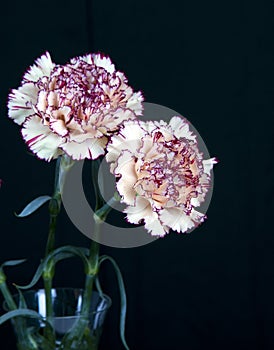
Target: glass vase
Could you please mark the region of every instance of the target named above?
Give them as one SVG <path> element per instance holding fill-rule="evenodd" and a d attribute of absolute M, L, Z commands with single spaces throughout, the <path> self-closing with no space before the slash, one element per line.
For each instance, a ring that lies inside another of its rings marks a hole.
<path fill-rule="evenodd" d="M 101 295 L 95 291 L 92 292 L 91 304 L 88 319 L 84 318 L 80 313 L 83 297 L 83 290 L 70 288 L 57 288 L 51 290 L 53 310 L 53 317 L 50 324 L 45 319 L 46 312 L 45 291 L 42 289 L 30 291 L 23 293 L 27 308 L 37 311 L 42 316 L 41 320 L 30 317 L 17 317 L 12 322 L 16 337 L 18 350 L 97 350 L 105 319 L 108 310 L 111 305 L 111 299 L 105 295 Z M 68 342 L 65 341 L 70 334 L 74 334 L 73 339 Z"/>

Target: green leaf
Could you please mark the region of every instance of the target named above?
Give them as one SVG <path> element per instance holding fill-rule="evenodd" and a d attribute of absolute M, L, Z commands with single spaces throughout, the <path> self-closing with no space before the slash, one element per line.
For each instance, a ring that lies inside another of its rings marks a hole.
<path fill-rule="evenodd" d="M 31 281 L 28 285 L 24 286 L 16 285 L 15 283 L 16 288 L 23 289 L 28 289 L 33 287 L 38 281 L 42 275 L 45 264 L 45 263 L 43 260 L 38 267 Z"/>
<path fill-rule="evenodd" d="M 81 258 L 86 268 L 88 268 L 89 261 L 88 260 L 86 256 L 86 250 L 85 248 L 70 246 L 64 246 L 54 250 L 51 254 L 49 254 L 45 261 L 47 263 L 50 259 L 54 258 L 56 263 L 57 262 L 74 256 L 77 256 Z"/>
<path fill-rule="evenodd" d="M 88 269 L 88 264 L 89 262 L 86 256 L 88 255 L 88 249 L 80 247 L 68 246 L 64 246 L 56 249 L 49 254 L 46 258 L 46 259 L 41 262 L 36 271 L 31 281 L 28 285 L 24 286 L 22 286 L 16 285 L 17 288 L 24 289 L 28 289 L 33 287 L 38 281 L 42 275 L 48 263 L 53 259 L 54 263 L 56 263 L 62 260 L 73 257 L 78 256 L 83 260 L 86 269 L 87 267 Z"/>
<path fill-rule="evenodd" d="M 15 213 L 16 216 L 21 218 L 24 217 L 25 217 L 31 214 L 41 207 L 44 204 L 48 201 L 51 200 L 51 197 L 47 195 L 43 195 L 45 196 L 41 196 L 35 199 L 26 206 L 20 214 L 17 214 Z"/>
<path fill-rule="evenodd" d="M 10 311 L 0 317 L 0 325 L 9 320 L 15 317 L 25 316 L 30 317 L 32 317 L 38 319 L 43 319 L 41 315 L 35 311 L 33 310 L 25 309 L 21 308 L 23 309 L 19 309 L 11 311 Z"/>
<path fill-rule="evenodd" d="M 4 262 L 1 266 L 1 268 L 8 266 L 15 266 L 20 264 L 26 261 L 26 259 L 20 259 L 16 260 L 12 260 Z"/>
<path fill-rule="evenodd" d="M 12 260 L 4 262 L 1 266 L 0 264 L 0 283 L 1 283 L 5 282 L 6 278 L 6 276 L 4 272 L 4 269 L 2 268 L 9 266 L 7 267 L 11 266 L 15 266 L 20 264 L 26 261 L 26 259 L 22 259 L 18 260 Z"/>
<path fill-rule="evenodd" d="M 122 275 L 120 270 L 117 264 L 113 258 L 105 255 L 104 255 L 100 257 L 99 262 L 99 266 L 105 261 L 107 260 L 111 262 L 113 266 L 116 273 L 119 288 L 121 301 L 120 323 L 120 336 L 123 344 L 126 350 L 130 350 L 126 342 L 125 337 L 125 328 L 126 316 L 127 302 L 125 288 Z M 103 293 L 100 286 L 99 279 L 96 283 L 97 287 L 99 286 L 99 293 Z"/>
<path fill-rule="evenodd" d="M 23 294 L 19 288 L 15 285 L 15 286 L 17 289 L 19 296 L 19 305 L 18 303 L 19 309 L 26 309 L 28 308 L 24 297 Z"/>
<path fill-rule="evenodd" d="M 95 284 L 98 292 L 101 298 L 105 297 L 104 296 L 104 295 L 101 285 L 99 278 L 99 276 L 97 275 L 95 280 Z"/>

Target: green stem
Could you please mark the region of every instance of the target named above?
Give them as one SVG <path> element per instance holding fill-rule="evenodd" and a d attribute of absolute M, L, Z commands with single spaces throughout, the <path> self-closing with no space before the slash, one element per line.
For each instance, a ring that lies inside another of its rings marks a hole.
<path fill-rule="evenodd" d="M 55 176 L 54 185 L 54 192 L 49 204 L 49 214 L 50 218 L 49 227 L 49 232 L 48 237 L 45 254 L 46 258 L 50 252 L 54 250 L 55 242 L 55 236 L 57 217 L 60 211 L 61 207 L 61 197 L 60 178 L 62 159 L 63 158 L 59 157 L 56 162 Z"/>
<path fill-rule="evenodd" d="M 111 210 L 112 210 L 115 203 L 117 203 L 118 200 L 116 195 L 114 195 L 109 201 L 104 204 L 101 208 L 96 210 L 94 214 L 94 219 L 95 223 L 98 222 L 103 222 L 105 221 L 107 216 Z M 99 240 L 99 235 L 97 235 L 96 233 L 94 234 L 96 239 L 97 241 L 97 238 L 96 238 L 97 236 Z"/>
<path fill-rule="evenodd" d="M 47 256 L 54 250 L 55 244 L 55 237 L 57 218 L 58 213 L 59 215 L 61 203 L 60 194 L 56 193 L 55 194 L 50 201 L 49 208 L 50 219 L 49 222 L 49 230 L 47 243 L 46 247 L 45 256 Z"/>
<path fill-rule="evenodd" d="M 45 253 L 45 258 L 54 250 L 55 246 L 55 235 L 56 231 L 57 217 L 60 212 L 61 208 L 61 197 L 65 180 L 66 175 L 68 171 L 74 163 L 72 159 L 65 154 L 57 159 L 56 164 L 55 174 L 54 189 L 53 195 L 50 201 L 49 206 L 49 230 Z M 53 310 L 51 293 L 52 287 L 52 283 L 55 271 L 54 270 L 54 261 L 50 260 L 45 269 L 43 273 L 43 277 L 45 293 L 46 303 L 46 314 L 47 320 L 49 325 L 52 325 L 53 321 Z M 49 341 L 54 342 L 54 335 L 50 326 L 46 326 L 45 329 L 45 336 Z"/>
<path fill-rule="evenodd" d="M 60 349 L 65 350 L 73 349 L 77 349 L 81 343 L 83 337 L 87 328 L 89 323 L 89 319 L 91 302 L 93 288 L 93 284 L 96 276 L 98 272 L 99 262 L 99 245 L 96 241 L 91 241 L 90 251 L 88 261 L 89 261 L 86 273 L 85 285 L 80 316 L 77 322 L 67 335 L 63 338 L 62 343 Z M 100 232 L 101 222 L 97 221 L 94 230 L 96 238 Z"/>
<path fill-rule="evenodd" d="M 92 240 L 91 243 L 90 247 L 88 271 L 86 273 L 85 287 L 81 312 L 81 316 L 86 318 L 88 317 L 91 303 L 91 298 L 94 280 L 98 272 L 99 252 L 99 243 L 96 243 L 98 242 Z M 95 237 L 98 237 L 99 233 L 100 233 L 101 223 L 99 222 L 95 222 L 95 227 L 94 229 Z"/>
<path fill-rule="evenodd" d="M 1 293 L 2 293 L 7 305 L 7 306 L 9 310 L 16 310 L 17 308 L 17 306 L 13 299 L 13 298 L 7 286 L 6 282 L 1 282 L 0 287 Z"/>
<path fill-rule="evenodd" d="M 45 254 L 45 258 L 54 250 L 55 242 L 55 235 L 56 229 L 57 217 L 60 211 L 61 203 L 61 197 L 59 191 L 59 176 L 61 159 L 59 158 L 56 163 L 55 180 L 54 193 L 50 201 L 49 206 L 49 215 L 50 217 L 48 238 L 47 241 Z M 46 315 L 48 323 L 52 325 L 53 311 L 51 294 L 53 275 L 54 277 L 54 265 L 51 260 L 50 262 L 46 267 L 43 273 L 44 287 L 45 291 L 46 305 Z M 45 331 L 49 335 L 49 330 L 46 326 Z"/>
<path fill-rule="evenodd" d="M 73 328 L 63 339 L 60 349 L 64 350 L 77 348 L 81 342 L 83 336 L 84 336 L 86 328 L 88 327 L 90 310 L 93 287 L 95 278 L 98 272 L 99 264 L 99 251 L 100 243 L 99 245 L 100 232 L 102 225 L 111 209 L 112 209 L 112 204 L 117 201 L 117 196 L 115 196 L 106 204 L 101 195 L 98 180 L 98 172 L 100 164 L 100 160 L 92 161 L 92 177 L 96 202 L 95 206 L 94 221 L 94 228 L 93 239 L 91 242 L 88 260 L 83 298 L 81 310 L 79 319 Z"/>
<path fill-rule="evenodd" d="M 91 240 L 90 251 L 88 261 L 89 259 L 88 271 L 86 271 L 86 276 L 84 293 L 82 306 L 81 313 L 81 317 L 88 318 L 90 308 L 93 285 L 94 279 L 98 272 L 99 250 L 99 245 L 98 240 L 100 235 L 100 231 L 102 222 L 101 217 L 97 217 L 95 213 L 94 220 L 94 240 Z M 96 203 L 95 207 L 96 213 L 99 208 L 103 208 L 103 200 L 100 191 L 98 183 L 98 172 L 100 164 L 99 160 L 97 160 L 92 162 L 92 177 L 95 194 Z"/>
<path fill-rule="evenodd" d="M 13 319 L 14 325 L 19 342 L 20 343 L 24 344 L 25 348 L 26 349 L 33 350 L 37 350 L 37 347 L 32 337 L 29 333 L 24 319 L 20 317 L 17 317 Z M 0 270 L 0 290 L 4 298 L 9 311 L 16 310 L 17 310 L 17 306 L 13 298 L 5 281 L 6 279 L 5 275 L 2 270 L 1 272 Z"/>

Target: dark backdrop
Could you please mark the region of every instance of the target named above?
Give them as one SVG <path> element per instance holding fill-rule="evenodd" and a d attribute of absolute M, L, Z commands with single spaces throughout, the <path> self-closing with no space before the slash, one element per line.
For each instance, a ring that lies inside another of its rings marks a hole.
<path fill-rule="evenodd" d="M 27 257 L 29 261 L 20 267 L 8 269 L 9 282 L 25 283 L 31 276 L 42 255 L 47 233 L 47 207 L 43 208 L 31 217 L 19 220 L 12 214 L 38 195 L 51 193 L 54 163 L 48 164 L 28 154 L 17 126 L 7 118 L 6 101 L 9 88 L 18 86 L 25 69 L 46 50 L 50 51 L 55 62 L 64 63 L 71 57 L 93 51 L 102 51 L 110 55 L 117 68 L 125 72 L 132 86 L 143 91 L 146 101 L 165 105 L 185 115 L 199 131 L 205 141 L 212 156 L 216 156 L 221 160 L 215 171 L 215 188 L 206 223 L 189 235 L 172 234 L 147 246 L 131 249 L 118 249 L 103 247 L 102 251 L 115 257 L 121 268 L 126 284 L 128 299 L 127 338 L 131 349 L 154 350 L 246 349 L 274 349 L 274 236 L 272 227 L 273 211 L 273 130 L 274 72 L 274 1 L 206 1 L 200 0 L 159 2 L 155 0 L 148 1 L 50 0 L 15 1 L 1 3 L 1 62 L 0 66 L 1 128 L 0 148 L 1 154 L 0 177 L 4 180 L 0 195 L 0 252 L 1 260 Z M 115 279 L 110 267 L 105 267 L 103 282 L 106 292 L 111 295 L 113 302 L 100 349 L 122 349 L 118 334 L 119 301 Z M 88 246 L 88 239 L 78 232 L 63 212 L 59 221 L 58 244 L 68 243 Z M 81 285 L 83 279 L 79 273 L 81 266 L 75 261 L 60 266 L 62 273 L 57 272 L 56 285 L 62 286 Z M 14 350 L 14 340 L 9 324 L 0 327 L 0 350 Z"/>

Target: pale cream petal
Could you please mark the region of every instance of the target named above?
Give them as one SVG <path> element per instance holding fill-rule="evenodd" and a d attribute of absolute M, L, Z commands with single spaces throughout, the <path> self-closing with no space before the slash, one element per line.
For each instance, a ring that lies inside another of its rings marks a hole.
<path fill-rule="evenodd" d="M 36 82 L 42 77 L 45 76 L 49 77 L 51 72 L 54 67 L 54 64 L 53 64 L 49 53 L 47 51 L 46 53 L 36 60 L 34 65 L 30 67 L 29 71 L 24 75 L 24 79 L 29 81 Z"/>
<path fill-rule="evenodd" d="M 78 143 L 80 143 L 84 142 L 87 138 L 96 138 L 98 139 L 104 136 L 100 131 L 95 128 L 89 128 L 88 131 L 82 131 L 81 133 L 76 131 L 70 132 L 70 141 L 74 141 Z"/>
<path fill-rule="evenodd" d="M 52 133 L 48 126 L 43 125 L 43 122 L 41 118 L 37 116 L 32 116 L 34 117 L 29 117 L 23 125 L 22 132 L 23 137 L 31 150 L 40 158 L 49 161 L 52 159 L 56 158 L 63 152 L 58 148 L 62 141 L 61 137 L 53 133 Z"/>
<path fill-rule="evenodd" d="M 204 172 L 208 175 L 210 175 L 210 171 L 211 171 L 214 165 L 214 164 L 218 163 L 217 159 L 215 158 L 209 158 L 211 159 L 203 160 L 203 162 Z"/>
<path fill-rule="evenodd" d="M 37 87 L 34 83 L 24 83 L 23 85 L 19 87 L 17 91 L 21 94 L 32 103 L 36 103 L 38 95 L 38 91 L 39 91 Z"/>
<path fill-rule="evenodd" d="M 128 206 L 124 211 L 127 215 L 127 220 L 131 223 L 138 224 L 144 221 L 145 225 L 145 229 L 152 235 L 161 237 L 168 233 L 169 228 L 161 223 L 158 216 L 157 212 L 153 211 L 152 207 L 149 201 L 141 196 L 136 197 L 135 206 Z"/>
<path fill-rule="evenodd" d="M 145 134 L 145 132 L 137 121 L 128 121 L 124 123 L 124 127 L 120 130 L 119 134 L 112 136 L 108 144 L 106 157 L 106 161 L 112 163 L 110 167 L 112 173 L 116 166 L 116 162 L 122 151 L 127 150 L 133 154 L 137 154 L 139 149 L 142 144 L 142 138 Z"/>
<path fill-rule="evenodd" d="M 114 171 L 114 175 L 121 175 L 121 177 L 117 183 L 117 189 L 119 193 L 122 197 L 123 202 L 129 205 L 135 205 L 136 193 L 134 186 L 137 180 L 137 176 L 135 170 L 135 160 L 130 152 L 126 151 L 121 154 L 121 155 L 118 159 L 117 166 Z"/>
<path fill-rule="evenodd" d="M 133 188 L 134 182 L 135 184 L 135 180 L 133 177 L 126 180 L 126 181 L 120 179 L 117 183 L 117 190 L 122 198 L 121 201 L 122 202 L 127 204 L 128 205 L 134 205 L 134 202 L 136 198 L 136 192 Z"/>
<path fill-rule="evenodd" d="M 169 227 L 174 231 L 181 232 L 185 232 L 189 229 L 194 227 L 195 225 L 194 221 L 193 221 L 191 216 L 185 214 L 185 213 L 182 209 L 176 208 L 167 208 L 169 209 L 165 209 L 161 210 L 160 214 L 160 218 L 164 225 L 168 226 Z"/>
<path fill-rule="evenodd" d="M 47 107 L 48 107 L 48 103 L 47 99 L 48 95 L 47 91 L 41 90 L 38 95 L 38 101 L 36 106 L 34 107 L 38 110 L 36 111 L 40 111 L 46 113 Z"/>
<path fill-rule="evenodd" d="M 162 158 L 165 156 L 161 153 L 161 150 L 159 146 L 160 145 L 156 143 L 150 135 L 148 135 L 142 139 L 143 144 L 141 148 L 140 149 L 140 154 L 144 155 L 144 159 L 147 161 L 150 161 Z"/>
<path fill-rule="evenodd" d="M 206 217 L 206 215 L 202 213 L 197 211 L 194 209 L 193 208 L 190 214 L 191 219 L 195 222 L 195 226 L 199 225 L 200 224 L 205 221 Z"/>
<path fill-rule="evenodd" d="M 69 129 L 70 133 L 70 138 L 69 136 L 70 141 L 74 141 L 78 143 L 82 143 L 83 142 L 87 139 L 97 138 L 98 139 L 103 137 L 104 136 L 102 132 L 101 131 L 97 129 L 97 126 L 92 124 L 93 123 L 87 125 L 83 122 L 76 121 L 72 119 L 72 121 L 67 124 L 67 128 Z"/>
<path fill-rule="evenodd" d="M 59 104 L 59 95 L 58 93 L 54 91 L 50 91 L 48 94 L 48 104 L 49 106 L 58 108 Z"/>
<path fill-rule="evenodd" d="M 199 196 L 197 197 L 191 198 L 191 205 L 195 207 L 199 206 L 201 203 L 201 199 L 203 199 Z"/>
<path fill-rule="evenodd" d="M 204 173 L 200 176 L 200 181 L 199 181 L 201 185 L 205 187 L 209 185 L 210 181 L 210 176 L 209 178 L 208 174 Z"/>
<path fill-rule="evenodd" d="M 105 137 L 101 137 L 103 138 L 98 138 L 92 139 L 94 138 L 87 139 L 83 142 L 82 143 L 78 143 L 73 141 L 69 142 L 64 143 L 66 144 L 61 145 L 61 148 L 70 156 L 75 160 L 88 159 L 95 159 L 99 157 L 101 155 L 105 153 L 105 148 L 108 141 L 109 140 Z"/>
<path fill-rule="evenodd" d="M 59 119 L 60 120 L 52 120 L 50 123 L 50 127 L 52 131 L 56 133 L 62 137 L 66 136 L 68 134 L 68 130 L 67 129 L 64 121 Z"/>
<path fill-rule="evenodd" d="M 115 68 L 114 63 L 113 65 L 109 57 L 101 55 L 102 54 L 94 54 L 96 55 L 92 55 L 93 61 L 95 64 L 96 65 L 105 69 L 107 72 L 112 74 L 114 72 Z M 88 60 L 87 58 L 87 61 L 89 64 Z"/>
<path fill-rule="evenodd" d="M 61 119 L 62 120 L 66 123 L 69 121 L 69 117 L 71 112 L 71 108 L 68 106 L 64 106 L 52 111 L 51 114 L 53 118 L 57 120 Z"/>
<path fill-rule="evenodd" d="M 25 83 L 20 87 L 16 90 L 12 90 L 9 96 L 8 108 L 9 110 L 9 117 L 14 120 L 17 124 L 21 125 L 26 119 L 28 117 L 36 113 L 35 112 L 32 106 L 37 103 L 38 88 L 32 83 Z"/>
<path fill-rule="evenodd" d="M 74 118 L 72 118 L 71 121 L 66 120 L 67 127 L 71 130 L 70 131 L 74 133 L 75 131 L 75 135 L 81 134 L 84 133 L 84 130 L 81 124 L 81 122 L 77 121 L 76 122 Z"/>
<path fill-rule="evenodd" d="M 169 228 L 161 223 L 161 221 L 160 221 L 157 213 L 153 212 L 153 215 L 150 217 L 145 219 L 145 227 L 152 236 L 157 236 L 162 237 L 169 233 Z"/>
<path fill-rule="evenodd" d="M 147 153 L 149 153 L 153 147 L 154 145 L 153 139 L 150 135 L 146 135 L 148 136 L 143 137 L 142 142 L 142 147 L 140 149 L 140 153 L 146 155 L 147 158 Z"/>
<path fill-rule="evenodd" d="M 126 177 L 127 175 L 127 171 L 134 172 L 135 164 L 134 157 L 132 153 L 128 150 L 123 150 L 120 155 L 117 161 L 117 164 L 115 169 L 114 172 L 115 175 L 121 175 Z M 132 167 L 132 171 L 131 169 Z"/>
<path fill-rule="evenodd" d="M 185 138 L 189 140 L 196 141 L 196 135 L 192 133 L 189 129 L 189 125 L 186 119 L 178 117 L 179 116 L 175 116 L 173 117 L 172 117 L 169 123 L 169 124 L 174 132 L 174 135 L 178 138 Z"/>
<path fill-rule="evenodd" d="M 143 220 L 144 220 L 153 216 L 153 211 L 150 202 L 146 199 L 142 197 L 138 196 L 135 201 L 135 205 L 133 206 L 129 206 L 123 211 L 127 214 L 127 218 L 130 223 L 138 224 Z"/>
<path fill-rule="evenodd" d="M 142 104 L 143 100 L 144 100 L 142 95 L 141 92 L 136 92 L 138 93 L 133 93 L 131 97 L 129 98 L 127 102 L 126 107 L 133 110 L 135 114 L 139 116 L 142 115 L 143 111 L 143 106 Z"/>
<path fill-rule="evenodd" d="M 140 139 L 144 137 L 146 134 L 146 132 L 142 126 L 145 124 L 136 120 L 130 120 L 125 122 L 124 121 L 123 127 L 120 131 L 120 134 L 123 140 L 132 140 L 134 141 L 138 139 L 141 145 L 141 141 Z"/>
<path fill-rule="evenodd" d="M 149 121 L 145 122 L 142 122 L 140 123 L 142 128 L 149 134 L 152 135 L 154 131 L 156 131 L 158 127 L 156 121 Z"/>
<path fill-rule="evenodd" d="M 98 127 L 104 126 L 109 132 L 114 131 L 118 129 L 121 125 L 121 123 L 127 120 L 134 119 L 136 118 L 136 116 L 131 109 L 118 108 L 118 109 L 114 111 L 110 111 L 109 115 L 106 113 L 101 115 L 96 121 L 96 125 L 100 126 Z"/>

